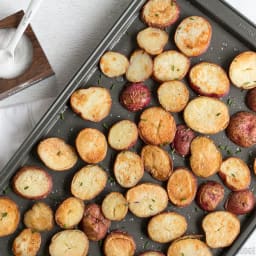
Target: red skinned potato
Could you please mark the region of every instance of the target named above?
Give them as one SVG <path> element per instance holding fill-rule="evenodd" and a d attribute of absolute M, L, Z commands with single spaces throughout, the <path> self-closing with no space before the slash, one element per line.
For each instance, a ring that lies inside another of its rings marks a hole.
<path fill-rule="evenodd" d="M 220 183 L 213 181 L 206 181 L 208 182 L 202 184 L 199 188 L 197 192 L 196 200 L 198 204 L 200 207 L 201 208 L 206 211 L 211 211 L 215 210 L 219 203 L 223 200 L 224 194 L 224 188 Z"/>
<path fill-rule="evenodd" d="M 255 112 L 256 112 L 256 88 L 249 90 L 246 96 L 246 104 L 248 107 L 250 109 Z"/>
<path fill-rule="evenodd" d="M 111 221 L 105 218 L 103 214 L 99 205 L 95 204 L 90 204 L 85 206 L 84 217 L 83 215 L 82 224 L 82 229 L 89 239 L 90 240 L 94 241 L 98 241 L 104 238 L 111 224 Z"/>
<path fill-rule="evenodd" d="M 236 144 L 242 147 L 251 147 L 255 145 L 256 145 L 256 114 L 255 114 L 248 112 L 243 111 L 235 114 L 231 117 L 230 122 L 226 130 L 228 138 Z"/>
<path fill-rule="evenodd" d="M 195 133 L 189 128 L 185 125 L 178 125 L 177 128 L 174 140 L 172 144 L 172 145 L 176 152 L 182 156 L 186 156 L 189 154 L 190 150 L 190 146 L 191 142 L 195 137 Z"/>
<path fill-rule="evenodd" d="M 255 198 L 253 193 L 249 190 L 243 190 L 245 191 L 240 191 L 232 192 L 229 196 L 225 204 L 225 209 L 228 211 L 238 215 L 248 213 L 254 209 L 255 205 Z"/>
<path fill-rule="evenodd" d="M 149 105 L 151 99 L 151 95 L 150 91 L 147 86 L 143 83 L 131 83 L 126 86 L 121 93 L 120 98 L 120 102 L 127 110 L 132 112 L 136 112 L 144 108 Z"/>

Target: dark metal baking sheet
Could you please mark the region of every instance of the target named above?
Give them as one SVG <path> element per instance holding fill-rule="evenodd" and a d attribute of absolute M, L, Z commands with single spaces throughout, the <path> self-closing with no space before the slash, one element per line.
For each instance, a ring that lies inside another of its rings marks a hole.
<path fill-rule="evenodd" d="M 14 194 L 10 188 L 10 181 L 15 172 L 23 165 L 37 165 L 44 168 L 52 175 L 54 182 L 53 192 L 44 201 L 50 204 L 54 210 L 62 200 L 70 195 L 70 182 L 75 172 L 86 164 L 81 160 L 69 171 L 60 173 L 49 170 L 41 163 L 36 154 L 36 147 L 39 141 L 46 137 L 57 136 L 62 138 L 72 145 L 74 145 L 75 138 L 79 131 L 86 127 L 94 127 L 107 134 L 107 130 L 103 124 L 110 126 L 121 119 L 128 119 L 138 121 L 139 113 L 133 114 L 122 108 L 118 101 L 119 93 L 126 82 L 125 78 L 111 79 L 101 75 L 98 69 L 98 62 L 101 55 L 107 50 L 112 49 L 123 53 L 128 56 L 136 47 L 136 35 L 138 31 L 145 27 L 139 17 L 140 9 L 147 0 L 134 0 L 89 58 L 74 76 L 54 103 L 6 166 L 0 173 L 0 188 L 1 194 L 7 195 L 18 203 L 22 214 L 33 205 L 34 201 L 26 200 Z M 256 50 L 254 36 L 248 36 L 248 33 L 255 36 L 256 30 L 249 22 L 245 20 L 221 1 L 185 0 L 177 0 L 181 10 L 180 20 L 168 29 L 171 39 L 165 49 L 176 49 L 172 39 L 177 26 L 184 17 L 191 15 L 198 15 L 206 17 L 213 26 L 213 36 L 211 44 L 207 52 L 201 56 L 191 59 L 192 65 L 201 61 L 210 61 L 220 64 L 226 71 L 231 61 L 238 53 L 249 49 Z M 73 91 L 81 87 L 87 87 L 98 84 L 110 89 L 113 100 L 111 114 L 99 124 L 84 121 L 70 110 L 68 100 Z M 110 230 L 120 229 L 128 232 L 134 236 L 137 246 L 137 254 L 150 249 L 166 251 L 168 246 L 155 243 L 148 239 L 146 232 L 147 219 L 139 219 L 129 213 L 124 221 L 112 223 Z M 248 215 L 240 216 L 242 227 L 240 235 L 231 248 L 214 250 L 212 254 L 230 256 L 235 254 L 256 226 L 256 210 Z M 202 211 L 194 202 L 190 206 L 182 209 L 175 207 L 169 203 L 167 210 L 180 212 L 187 218 L 189 224 L 186 234 L 202 234 L 201 221 L 206 212 Z M 244 149 L 238 154 L 234 153 L 238 147 L 228 140 L 224 132 L 210 137 L 215 140 L 217 145 L 224 145 L 228 147 L 232 154 L 242 158 L 252 167 L 252 161 L 256 154 L 256 148 Z M 226 103 L 229 97 L 233 103 L 230 107 L 230 115 L 241 110 L 248 110 L 244 102 L 245 91 L 240 90 L 232 86 L 229 96 L 222 99 Z M 14 238 L 24 227 L 22 220 L 17 231 L 13 235 L 0 239 L 0 248 L 1 256 L 11 255 L 11 245 Z M 42 245 L 38 256 L 48 255 L 48 247 L 51 237 L 60 229 L 56 226 L 53 230 L 42 234 Z M 109 148 L 106 159 L 100 165 L 112 176 L 113 159 L 117 153 Z M 103 197 L 111 190 L 126 192 L 110 179 L 103 193 L 93 201 L 101 203 Z M 150 105 L 157 105 L 156 93 L 157 83 L 152 80 L 147 80 L 145 83 L 152 89 L 154 97 Z M 103 255 L 98 243 L 91 242 L 89 255 Z M 173 154 L 174 166 L 188 165 L 188 160 Z M 143 144 L 140 140 L 132 150 L 139 152 Z M 158 183 L 145 173 L 142 181 L 150 181 Z M 181 114 L 174 114 L 177 123 L 183 123 Z M 256 179 L 253 175 L 251 186 L 252 190 L 256 185 Z M 210 179 L 219 181 L 219 176 L 215 175 Z M 223 151 L 223 157 L 229 156 L 228 151 Z M 196 96 L 194 92 L 190 91 L 191 98 Z M 226 187 L 225 198 L 230 191 Z M 237 22 L 241 22 L 242 26 L 237 26 Z M 219 209 L 223 209 L 224 200 Z M 164 147 L 170 152 L 170 147 Z M 199 184 L 204 180 L 198 179 Z"/>

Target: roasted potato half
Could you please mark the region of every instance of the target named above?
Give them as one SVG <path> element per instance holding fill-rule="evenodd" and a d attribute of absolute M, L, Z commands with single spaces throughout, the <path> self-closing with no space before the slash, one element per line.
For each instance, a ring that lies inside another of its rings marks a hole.
<path fill-rule="evenodd" d="M 185 218 L 181 215 L 177 213 L 173 212 L 164 212 L 152 217 L 148 224 L 147 229 L 149 237 L 154 241 L 160 243 L 167 243 L 172 241 L 180 237 L 186 232 L 188 224 Z"/>
<path fill-rule="evenodd" d="M 9 235 L 15 232 L 18 226 L 20 218 L 20 212 L 17 204 L 11 199 L 7 197 L 2 197 L 1 195 L 0 200 L 0 237 L 4 237 Z"/>
<path fill-rule="evenodd" d="M 75 226 L 79 224 L 79 223 L 83 217 L 84 211 L 84 202 L 80 199 L 73 197 L 69 197 L 62 202 L 57 209 L 55 213 L 55 218 L 56 222 L 61 228 L 68 229 L 74 228 Z"/>
<path fill-rule="evenodd" d="M 133 238 L 133 237 L 128 234 L 123 232 L 113 231 L 107 236 L 104 242 L 103 248 L 105 256 L 121 256 L 119 255 L 126 256 L 132 256 L 135 254 L 136 246 L 135 242 Z"/>
<path fill-rule="evenodd" d="M 121 193 L 117 192 L 111 192 L 105 197 L 102 203 L 101 208 L 104 215 L 107 219 L 114 221 L 120 221 L 125 218 L 126 215 L 128 211 L 128 203 L 126 199 Z"/>
<path fill-rule="evenodd" d="M 48 205 L 42 202 L 36 202 L 32 207 L 31 209 L 27 211 L 24 215 L 24 223 L 26 227 L 39 232 L 48 231 L 52 229 L 54 225 L 53 211 L 52 210 Z"/>
<path fill-rule="evenodd" d="M 57 233 L 52 237 L 49 249 L 50 256 L 86 256 L 88 252 L 89 248 L 89 242 L 87 237 L 84 232 L 83 232 L 79 230 L 65 230 Z"/>
<path fill-rule="evenodd" d="M 106 173 L 102 168 L 97 165 L 86 165 L 88 166 L 84 167 L 77 172 L 74 176 L 71 183 L 71 193 L 76 197 L 82 200 L 91 200 L 97 196 L 105 187 L 107 183 L 108 178 Z"/>
<path fill-rule="evenodd" d="M 90 240 L 94 241 L 98 241 L 102 239 L 106 236 L 108 230 L 111 224 L 110 220 L 105 218 L 103 214 L 99 205 L 92 203 L 94 204 L 89 204 L 85 206 L 85 209 L 83 218 L 81 223 L 82 229 Z"/>
<path fill-rule="evenodd" d="M 166 151 L 160 147 L 151 145 L 147 145 L 142 148 L 141 155 L 145 170 L 149 172 L 154 178 L 160 181 L 164 181 L 168 180 L 168 179 L 171 174 L 173 170 L 173 162 L 170 156 L 167 151 Z"/>
<path fill-rule="evenodd" d="M 252 89 L 247 92 L 246 99 L 246 104 L 248 107 L 250 109 L 255 112 L 256 112 L 256 88 Z"/>
<path fill-rule="evenodd" d="M 36 256 L 40 248 L 41 244 L 41 237 L 40 233 L 34 231 L 28 228 L 29 229 L 24 229 L 15 239 L 12 245 L 12 250 L 14 255 L 17 256 Z"/>
<path fill-rule="evenodd" d="M 168 181 L 167 186 L 167 190 L 170 201 L 175 205 L 182 207 L 188 206 L 194 199 L 196 195 L 197 187 L 197 181 L 193 174 L 188 170 L 184 168 L 178 168 L 173 172 Z"/>
<path fill-rule="evenodd" d="M 179 239 L 171 244 L 168 249 L 167 256 L 212 256 L 212 254 L 210 250 L 206 244 L 202 241 L 198 239 L 194 238 L 186 238 L 184 237 L 183 239 Z"/>
<path fill-rule="evenodd" d="M 139 185 L 138 185 L 128 190 L 126 194 L 126 199 L 128 203 L 129 209 L 135 216 L 143 218 L 153 216 L 161 212 L 167 207 L 168 201 L 168 196 L 165 190 L 159 185 L 151 183 L 144 183 Z"/>
<path fill-rule="evenodd" d="M 162 252 L 156 251 L 149 251 L 145 252 L 141 254 L 138 255 L 140 256 L 165 256 Z"/>
<path fill-rule="evenodd" d="M 44 170 L 38 167 L 34 166 L 25 166 L 20 169 L 15 175 L 13 179 L 13 188 L 14 192 L 24 198 L 34 200 L 39 199 L 46 198 L 51 191 L 53 186 L 52 177 Z"/>
<path fill-rule="evenodd" d="M 226 247 L 230 246 L 239 234 L 240 232 L 240 222 L 238 218 L 233 214 L 229 212 L 225 211 L 216 211 L 205 216 L 202 222 L 202 227 L 205 233 L 206 237 L 206 242 L 210 248 L 219 248 Z"/>

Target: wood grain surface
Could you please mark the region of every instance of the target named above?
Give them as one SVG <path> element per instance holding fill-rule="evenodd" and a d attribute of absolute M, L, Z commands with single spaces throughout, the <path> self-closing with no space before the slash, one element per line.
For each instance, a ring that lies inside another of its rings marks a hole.
<path fill-rule="evenodd" d="M 28 69 L 24 73 L 17 77 L 13 79 L 0 79 L 0 100 L 20 91 L 54 74 L 54 72 L 51 67 L 43 50 L 32 29 L 30 25 L 29 25 L 25 32 L 25 33 L 31 41 L 33 48 L 33 56 L 32 63 Z M 24 14 L 23 10 L 18 12 L 0 21 L 0 29 L 7 28 L 17 27 Z"/>

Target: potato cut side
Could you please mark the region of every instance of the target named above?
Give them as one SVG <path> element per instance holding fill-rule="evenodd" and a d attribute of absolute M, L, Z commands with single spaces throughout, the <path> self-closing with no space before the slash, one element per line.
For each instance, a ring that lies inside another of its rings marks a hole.
<path fill-rule="evenodd" d="M 182 207 L 188 206 L 194 199 L 196 195 L 197 189 L 197 181 L 193 174 L 188 170 L 184 168 L 177 168 L 170 177 L 167 184 L 167 190 L 170 201 L 175 205 Z"/>
<path fill-rule="evenodd" d="M 71 107 L 74 112 L 78 114 L 85 120 L 87 120 L 95 122 L 99 122 L 109 115 L 111 109 L 112 103 L 112 99 L 110 93 L 106 88 L 98 87 L 90 87 L 86 89 L 80 89 L 74 92 L 71 97 L 70 100 Z"/>
<path fill-rule="evenodd" d="M 0 237 L 4 237 L 9 235 L 15 232 L 18 226 L 20 218 L 20 212 L 18 207 L 16 203 L 12 200 L 6 197 L 2 197 L 1 195 L 0 200 Z"/>
<path fill-rule="evenodd" d="M 40 231 L 38 232 L 48 231 L 52 229 L 54 225 L 53 211 L 52 210 L 48 205 L 42 202 L 38 202 L 33 205 L 33 207 L 24 214 L 24 222 L 25 226 L 33 230 Z"/>
<path fill-rule="evenodd" d="M 182 236 L 186 231 L 188 225 L 186 219 L 181 215 L 177 213 L 173 212 L 166 212 L 155 216 L 149 221 L 147 229 L 148 230 L 148 234 L 151 239 L 156 242 L 163 243 L 167 243 Z"/>
<path fill-rule="evenodd" d="M 127 57 L 120 53 L 112 51 L 108 51 L 101 57 L 100 62 L 100 68 L 104 75 L 111 78 L 120 76 L 125 74 L 128 68 L 129 64 Z"/>
<path fill-rule="evenodd" d="M 202 241 L 197 239 L 191 238 L 186 238 L 176 241 L 174 241 L 169 247 L 168 249 L 167 256 L 212 256 L 212 254 L 210 250 L 206 244 Z"/>
<path fill-rule="evenodd" d="M 222 161 L 222 157 L 221 153 L 218 149 L 214 143 L 215 142 L 207 137 L 199 136 L 194 139 L 191 144 L 191 150 L 190 165 L 193 172 L 198 176 L 205 178 L 209 177 L 218 172 L 220 168 Z"/>
<path fill-rule="evenodd" d="M 208 48 L 210 44 L 211 40 L 212 32 L 212 28 L 210 24 L 205 18 L 197 16 L 192 16 L 185 18 L 179 25 L 176 30 L 174 40 L 176 45 L 179 49 L 182 52 L 187 56 L 191 57 L 198 56 L 204 53 Z"/>
<path fill-rule="evenodd" d="M 154 178 L 161 181 L 164 181 L 169 180 L 168 179 L 171 174 L 173 170 L 173 164 L 172 160 L 167 151 L 157 146 L 149 145 L 145 145 L 147 146 L 144 146 L 141 152 L 141 156 L 144 164 L 145 170 L 149 172 Z"/>
<path fill-rule="evenodd" d="M 206 237 L 206 243 L 212 248 L 218 248 L 227 247 L 231 245 L 239 234 L 240 232 L 240 222 L 238 218 L 233 214 L 229 212 L 225 211 L 215 211 L 217 212 L 210 213 L 204 217 L 202 224 L 202 227 L 205 233 Z"/>
<path fill-rule="evenodd" d="M 161 53 L 162 53 L 163 50 L 168 41 L 169 38 L 168 33 L 160 29 L 156 28 L 148 27 L 148 28 L 141 30 L 137 35 L 137 42 L 140 48 L 141 48 L 151 55 L 157 55 Z"/>
<path fill-rule="evenodd" d="M 28 199 L 34 199 L 32 200 L 41 199 L 47 197 L 50 192 L 51 192 L 53 184 L 52 179 L 52 177 L 44 170 L 38 167 L 32 166 L 25 166 L 20 169 L 15 175 L 13 179 L 13 188 L 16 193 L 21 196 Z"/>
<path fill-rule="evenodd" d="M 88 252 L 89 248 L 89 242 L 87 237 L 84 232 L 83 232 L 79 230 L 67 230 L 56 233 L 52 238 L 51 241 L 49 248 L 49 252 L 51 256 L 86 256 Z"/>
<path fill-rule="evenodd" d="M 71 192 L 74 196 L 83 200 L 90 200 L 94 198 L 105 188 L 107 181 L 107 175 L 105 171 L 100 167 L 96 165 L 89 165 L 85 167 L 84 167 L 77 172 L 74 176 L 72 180 L 71 187 Z"/>
<path fill-rule="evenodd" d="M 158 81 L 164 82 L 174 80 L 180 80 L 184 78 L 187 73 L 190 66 L 190 62 L 188 58 L 186 56 L 179 52 L 174 50 L 168 50 L 170 51 L 165 51 L 156 57 L 155 56 L 154 62 L 153 73 L 153 77 Z"/>
<path fill-rule="evenodd" d="M 73 228 L 77 225 L 78 225 L 82 218 L 84 213 L 84 202 L 80 199 L 73 197 L 69 197 L 60 204 L 55 213 L 55 218 L 56 222 L 61 228 L 68 229 Z"/>
<path fill-rule="evenodd" d="M 236 191 L 243 190 L 248 188 L 251 182 L 251 177 L 250 170 L 247 165 L 242 159 L 235 157 L 230 157 L 225 160 L 221 165 L 219 173 L 220 176 L 225 183 L 227 187 L 229 187 L 231 190 Z"/>
<path fill-rule="evenodd" d="M 113 231 L 106 238 L 104 242 L 103 248 L 105 256 L 132 256 L 135 254 L 136 246 L 135 242 L 133 238 L 133 237 L 128 234 L 123 232 Z"/>
<path fill-rule="evenodd" d="M 142 50 L 137 50 L 131 55 L 130 60 L 130 64 L 127 70 L 126 75 L 127 80 L 131 82 L 142 82 L 149 78 L 152 74 L 153 70 L 153 62 L 149 54 Z"/>
<path fill-rule="evenodd" d="M 104 159 L 107 153 L 107 142 L 105 137 L 104 134 L 96 129 L 90 128 L 86 128 L 82 130 L 81 130 L 78 135 L 76 139 L 76 148 L 79 154 L 83 161 L 87 162 L 92 164 L 100 162 Z"/>
<path fill-rule="evenodd" d="M 115 161 L 114 166 L 114 174 L 117 181 L 122 187 L 129 188 L 134 186 L 142 179 L 144 172 L 144 168 L 143 163 L 140 157 L 140 156 L 133 152 L 129 151 L 123 151 L 118 154 Z"/>
<path fill-rule="evenodd" d="M 129 120 L 123 120 L 114 124 L 111 128 L 108 135 L 108 140 L 109 144 L 113 149 L 118 150 L 124 150 L 128 149 L 136 144 L 138 137 L 138 131 L 137 127 L 135 123 Z"/>
<path fill-rule="evenodd" d="M 138 123 L 139 134 L 141 138 L 144 142 L 148 144 L 157 145 L 168 144 L 172 142 L 174 138 L 176 130 L 176 124 L 174 119 L 172 115 L 171 114 L 160 107 L 152 107 L 147 109 L 141 114 L 139 124 Z"/>
<path fill-rule="evenodd" d="M 251 51 L 247 51 L 242 53 L 235 57 L 231 64 L 229 68 L 229 75 L 232 82 L 236 87 L 244 89 L 248 89 L 255 88 L 256 86 L 256 52 Z"/>
<path fill-rule="evenodd" d="M 164 83 L 160 85 L 157 91 L 158 99 L 161 105 L 166 111 L 173 112 L 179 112 L 183 110 L 186 106 L 189 100 L 189 91 L 186 86 L 185 84 L 180 81 L 170 81 Z"/>
<path fill-rule="evenodd" d="M 111 192 L 103 200 L 101 208 L 104 215 L 107 219 L 114 221 L 120 221 L 125 218 L 126 215 L 128 211 L 128 204 L 126 199 L 121 193 L 117 192 Z"/>
<path fill-rule="evenodd" d="M 30 229 L 24 229 L 15 239 L 12 246 L 12 250 L 14 255 L 17 256 L 36 256 L 40 248 L 41 242 L 41 237 L 40 233 L 34 231 Z"/>
<path fill-rule="evenodd" d="M 148 217 L 153 216 L 161 212 L 167 207 L 168 201 L 168 197 L 166 191 L 160 186 L 156 184 L 150 183 L 143 183 L 132 188 L 127 191 L 126 196 L 127 202 L 128 200 L 129 209 L 135 216 L 144 218 Z"/>
<path fill-rule="evenodd" d="M 254 173 L 256 176 L 256 157 L 254 160 L 253 167 Z"/>
<path fill-rule="evenodd" d="M 176 2 L 175 0 L 149 0 L 144 6 L 142 10 L 142 18 L 147 25 L 150 26 L 154 27 L 163 28 L 167 27 L 174 23 L 179 17 L 180 12 L 179 7 Z"/>
<path fill-rule="evenodd" d="M 230 119 L 229 114 L 228 107 L 222 101 L 213 98 L 202 96 L 194 99 L 189 102 L 184 111 L 184 119 L 187 125 L 192 129 L 203 134 L 215 134 L 219 132 L 224 130 L 228 125 Z"/>
<path fill-rule="evenodd" d="M 190 71 L 189 75 L 190 83 L 191 88 L 196 92 L 201 95 L 203 95 L 213 97 L 221 97 L 228 94 L 229 93 L 230 83 L 227 75 L 225 71 L 218 65 L 213 63 L 205 62 L 201 62 L 193 67 Z"/>
<path fill-rule="evenodd" d="M 65 171 L 71 169 L 76 163 L 78 159 L 75 149 L 71 146 L 66 143 L 63 139 L 59 138 L 56 138 L 52 137 L 54 138 L 49 138 L 42 140 L 39 144 L 37 148 L 37 152 L 39 157 L 46 166 L 51 169 L 55 171 Z"/>
<path fill-rule="evenodd" d="M 146 252 L 145 252 L 139 255 L 140 256 L 166 256 L 164 254 L 158 251 L 148 251 Z"/>

